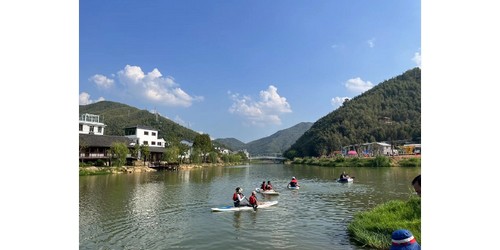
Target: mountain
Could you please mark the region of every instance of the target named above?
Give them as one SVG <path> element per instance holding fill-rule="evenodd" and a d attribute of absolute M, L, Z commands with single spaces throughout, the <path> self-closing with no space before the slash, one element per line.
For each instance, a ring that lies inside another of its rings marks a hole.
<path fill-rule="evenodd" d="M 242 149 L 246 149 L 246 144 L 234 138 L 217 138 L 219 139 L 215 139 L 214 142 L 218 142 L 224 145 L 233 151 L 242 150 Z"/>
<path fill-rule="evenodd" d="M 281 130 L 275 133 L 270 136 L 266 137 L 247 143 L 246 147 L 248 152 L 252 155 L 269 155 L 277 153 L 282 154 L 293 144 L 295 143 L 297 139 L 303 135 L 306 131 L 310 129 L 313 124 L 312 122 L 303 122 L 287 129 Z"/>
<path fill-rule="evenodd" d="M 266 137 L 250 142 L 246 144 L 236 139 L 232 138 L 219 139 L 213 140 L 223 144 L 227 146 L 233 150 L 240 150 L 245 149 L 252 155 L 262 155 L 281 154 L 287 149 L 305 132 L 314 124 L 310 122 L 303 122 L 287 129 L 281 130 L 277 132 L 270 136 Z"/>
<path fill-rule="evenodd" d="M 176 140 L 176 141 L 185 140 L 193 141 L 198 133 L 190 129 L 184 127 L 166 118 L 159 115 L 158 116 L 146 110 L 142 110 L 120 103 L 108 101 L 102 101 L 94 103 L 79 106 L 79 114 L 88 113 L 100 115 L 101 122 L 107 125 L 104 131 L 104 135 L 124 135 L 124 128 L 139 125 L 149 126 L 158 130 L 158 137 L 163 138 L 167 141 Z"/>
<path fill-rule="evenodd" d="M 407 141 L 419 142 L 421 134 L 421 68 L 414 68 L 403 73 L 403 74 L 387 80 L 358 96 L 345 102 L 342 106 L 316 121 L 309 130 L 302 135 L 285 153 L 287 158 L 329 155 L 345 146 L 370 142 L 377 142 L 386 141 L 390 143 L 403 143 Z"/>

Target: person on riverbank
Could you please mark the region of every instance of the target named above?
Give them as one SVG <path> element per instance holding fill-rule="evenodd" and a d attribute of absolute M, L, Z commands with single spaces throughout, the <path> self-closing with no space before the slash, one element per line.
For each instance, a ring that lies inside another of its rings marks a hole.
<path fill-rule="evenodd" d="M 288 187 L 298 187 L 299 185 L 297 179 L 294 177 L 292 177 L 292 179 L 287 186 Z"/>
<path fill-rule="evenodd" d="M 249 199 L 249 205 L 253 207 L 255 211 L 255 209 L 258 207 L 258 201 L 256 196 L 256 192 L 254 191 L 252 191 L 252 194 Z"/>
<path fill-rule="evenodd" d="M 420 250 L 421 248 L 420 246 L 414 237 L 411 232 L 405 229 L 398 229 L 393 232 L 391 236 L 391 240 L 392 240 L 390 249 L 388 250 Z"/>
<path fill-rule="evenodd" d="M 268 181 L 266 187 L 265 185 L 265 190 L 268 191 L 273 190 L 273 188 L 271 182 L 272 181 Z"/>
<path fill-rule="evenodd" d="M 242 190 L 239 186 L 238 188 L 237 186 L 236 191 L 233 195 L 234 208 L 235 207 L 236 207 L 248 205 L 249 204 L 244 201 L 247 198 L 242 194 L 243 188 Z"/>
<path fill-rule="evenodd" d="M 419 197 L 420 195 L 421 197 L 421 175 L 419 175 L 415 177 L 412 181 L 412 186 L 414 187 L 415 191 Z"/>

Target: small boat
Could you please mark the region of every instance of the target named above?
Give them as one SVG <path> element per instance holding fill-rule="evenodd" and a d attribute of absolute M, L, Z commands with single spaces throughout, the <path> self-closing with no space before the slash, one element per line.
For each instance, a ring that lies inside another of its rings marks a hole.
<path fill-rule="evenodd" d="M 212 213 L 213 212 L 217 212 L 232 211 L 238 211 L 253 210 L 253 207 L 249 206 L 242 206 L 238 207 L 230 206 L 223 206 L 225 207 L 211 208 Z M 265 201 L 263 202 L 259 202 L 257 209 L 266 208 L 278 204 L 278 201 Z"/>
<path fill-rule="evenodd" d="M 278 192 L 274 190 L 264 190 L 260 188 L 256 188 L 255 191 L 258 193 L 260 193 L 264 195 L 279 195 L 279 192 Z"/>
<path fill-rule="evenodd" d="M 297 186 L 293 187 L 291 186 L 287 186 L 288 189 L 295 190 L 297 190 L 301 187 Z"/>
<path fill-rule="evenodd" d="M 341 178 L 337 179 L 337 182 L 346 183 L 353 182 L 354 179 L 350 177 L 348 178 Z"/>

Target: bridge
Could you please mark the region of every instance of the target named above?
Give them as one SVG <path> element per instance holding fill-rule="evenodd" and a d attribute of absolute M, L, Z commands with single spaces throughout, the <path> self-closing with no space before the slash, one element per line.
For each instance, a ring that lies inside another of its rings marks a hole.
<path fill-rule="evenodd" d="M 249 159 L 251 161 L 267 161 L 275 163 L 277 162 L 282 163 L 287 159 L 283 157 L 279 154 L 275 154 L 273 155 L 264 155 L 250 156 Z"/>

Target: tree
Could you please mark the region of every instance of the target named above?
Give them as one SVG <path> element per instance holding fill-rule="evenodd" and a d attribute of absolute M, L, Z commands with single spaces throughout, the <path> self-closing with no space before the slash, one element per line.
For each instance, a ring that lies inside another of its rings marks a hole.
<path fill-rule="evenodd" d="M 149 157 L 150 153 L 149 146 L 147 145 L 141 145 L 140 148 L 140 152 L 142 157 L 144 157 L 144 162 L 146 162 Z"/>
<path fill-rule="evenodd" d="M 193 148 L 195 151 L 199 151 L 203 157 L 202 161 L 205 162 L 209 152 L 213 151 L 212 143 L 210 138 L 208 134 L 200 134 L 196 136 L 193 143 Z"/>
<path fill-rule="evenodd" d="M 177 164 L 179 157 L 179 149 L 177 146 L 171 145 L 173 146 L 170 146 L 165 149 L 164 160 L 165 160 L 170 163 L 171 162 L 176 162 Z"/>
<path fill-rule="evenodd" d="M 113 142 L 111 148 L 111 152 L 113 156 L 114 160 L 114 165 L 118 167 L 125 165 L 127 155 L 129 152 L 129 150 L 127 146 L 123 143 Z"/>

